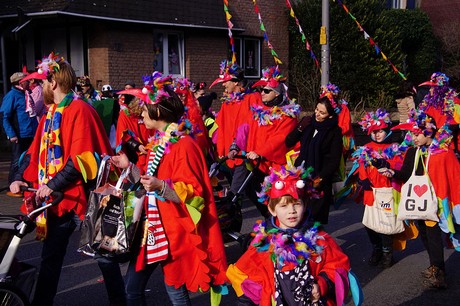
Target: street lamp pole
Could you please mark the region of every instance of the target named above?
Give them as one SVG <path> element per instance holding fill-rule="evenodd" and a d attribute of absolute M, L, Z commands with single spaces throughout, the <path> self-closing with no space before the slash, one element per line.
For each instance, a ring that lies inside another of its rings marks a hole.
<path fill-rule="evenodd" d="M 329 0 L 322 0 L 322 24 L 320 32 L 321 56 L 321 67 L 322 71 L 321 76 L 321 86 L 326 86 L 329 82 L 330 53 L 329 44 Z"/>

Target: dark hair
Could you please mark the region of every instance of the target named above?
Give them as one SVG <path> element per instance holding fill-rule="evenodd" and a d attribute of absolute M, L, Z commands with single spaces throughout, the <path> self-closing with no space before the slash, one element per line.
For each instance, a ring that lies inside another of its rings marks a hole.
<path fill-rule="evenodd" d="M 415 96 L 416 94 L 415 90 L 414 89 L 414 85 L 411 81 L 405 80 L 403 80 L 400 84 L 399 89 L 396 95 L 394 96 L 398 99 L 403 98 L 410 96 Z"/>
<path fill-rule="evenodd" d="M 327 113 L 328 111 L 329 116 L 337 116 L 337 114 L 335 112 L 334 108 L 331 103 L 329 99 L 327 97 L 323 97 L 319 99 L 318 98 L 316 105 L 321 104 L 322 104 L 326 107 Z"/>
<path fill-rule="evenodd" d="M 164 121 L 168 123 L 178 123 L 183 114 L 185 110 L 181 100 L 174 91 L 170 87 L 166 86 L 164 89 L 169 95 L 169 97 L 162 97 L 160 102 L 156 104 L 146 104 L 147 108 L 149 117 L 154 120 L 160 120 Z"/>

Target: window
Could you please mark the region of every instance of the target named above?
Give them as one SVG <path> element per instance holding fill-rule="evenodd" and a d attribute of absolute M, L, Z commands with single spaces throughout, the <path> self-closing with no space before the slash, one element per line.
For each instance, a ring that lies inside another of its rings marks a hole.
<path fill-rule="evenodd" d="M 159 71 L 166 75 L 170 74 L 175 75 L 179 75 L 183 76 L 185 74 L 184 67 L 184 45 L 183 34 L 175 32 L 155 31 L 154 34 L 154 51 L 153 66 L 155 71 Z"/>
<path fill-rule="evenodd" d="M 245 70 L 245 77 L 252 78 L 259 78 L 261 70 L 260 67 L 260 40 L 253 38 L 235 38 L 235 50 L 238 64 Z M 230 59 L 231 57 L 231 49 L 230 51 Z"/>

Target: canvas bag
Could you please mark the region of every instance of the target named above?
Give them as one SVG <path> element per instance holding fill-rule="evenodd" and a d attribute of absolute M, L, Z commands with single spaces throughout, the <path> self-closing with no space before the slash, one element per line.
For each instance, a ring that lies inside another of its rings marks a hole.
<path fill-rule="evenodd" d="M 110 185 L 107 181 L 108 174 L 110 170 L 110 164 L 107 162 L 110 157 L 103 157 L 99 171 L 95 190 L 90 193 L 87 211 L 82 226 L 79 251 L 91 256 L 93 256 L 97 253 L 110 256 L 115 255 L 125 254 L 129 252 L 135 244 L 136 234 L 139 227 L 145 194 L 143 191 L 122 191 L 123 181 L 129 173 L 128 169 L 122 172 L 116 186 Z"/>
<path fill-rule="evenodd" d="M 373 188 L 374 202 L 372 206 L 366 205 L 362 222 L 366 227 L 378 233 L 389 235 L 400 233 L 404 231 L 404 227 L 403 222 L 397 219 L 395 208 L 394 197 L 393 193 L 394 191 L 392 187 L 382 187 L 380 188 Z"/>
<path fill-rule="evenodd" d="M 426 164 L 422 162 L 424 173 L 423 175 L 416 175 L 416 171 L 421 153 L 418 147 L 415 156 L 414 168 L 411 176 L 406 183 L 403 184 L 401 190 L 401 197 L 398 210 L 398 220 L 429 220 L 437 222 L 439 221 L 438 214 L 437 216 L 438 206 L 437 197 L 428 175 L 428 167 L 430 155 L 429 154 L 427 159 Z"/>

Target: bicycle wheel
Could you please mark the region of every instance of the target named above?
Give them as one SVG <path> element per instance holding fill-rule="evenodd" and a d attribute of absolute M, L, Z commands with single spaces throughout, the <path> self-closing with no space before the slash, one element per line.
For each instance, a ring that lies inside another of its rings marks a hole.
<path fill-rule="evenodd" d="M 22 291 L 10 284 L 6 283 L 0 283 L 0 306 L 27 306 L 30 304 L 28 300 L 25 296 Z"/>

